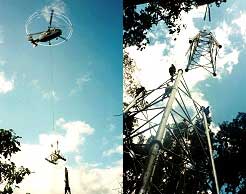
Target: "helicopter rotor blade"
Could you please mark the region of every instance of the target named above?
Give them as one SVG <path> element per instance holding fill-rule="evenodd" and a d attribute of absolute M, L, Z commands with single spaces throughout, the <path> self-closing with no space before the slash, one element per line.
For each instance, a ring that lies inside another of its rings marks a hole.
<path fill-rule="evenodd" d="M 41 32 L 34 33 L 30 34 L 27 34 L 27 36 L 37 35 L 42 33 L 47 31 L 43 31 Z"/>
<path fill-rule="evenodd" d="M 53 17 L 54 11 L 52 8 L 51 13 L 49 25 L 50 28 L 51 26 Z"/>
<path fill-rule="evenodd" d="M 67 41 L 67 39 L 61 36 L 59 36 L 60 38 L 66 41 Z"/>

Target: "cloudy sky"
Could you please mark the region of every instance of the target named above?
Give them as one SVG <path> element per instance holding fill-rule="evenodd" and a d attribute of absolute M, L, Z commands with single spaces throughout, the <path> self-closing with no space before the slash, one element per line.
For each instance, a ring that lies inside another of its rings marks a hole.
<path fill-rule="evenodd" d="M 211 12 L 212 22 L 203 20 L 206 7 L 200 7 L 191 11 L 187 14 L 183 13 L 181 22 L 187 26 L 179 35 L 169 35 L 166 26 L 161 22 L 148 33 L 151 43 L 146 49 L 141 52 L 134 47 L 127 48 L 127 50 L 135 61 L 139 69 L 135 75 L 140 82 L 148 89 L 152 89 L 158 86 L 169 78 L 168 69 L 173 62 L 178 69 L 185 69 L 187 62 L 187 57 L 186 53 L 189 47 L 189 39 L 194 37 L 199 31 L 205 29 L 211 31 L 215 36 L 218 42 L 222 45 L 222 49 L 219 50 L 219 54 L 217 60 L 217 72 L 218 76 L 214 77 L 206 71 L 200 68 L 184 73 L 184 77 L 187 82 L 189 87 L 193 93 L 193 97 L 202 105 L 210 105 L 212 113 L 213 120 L 216 125 L 226 120 L 232 120 L 237 114 L 237 112 L 245 112 L 246 108 L 244 83 L 246 82 L 246 76 L 244 76 L 246 68 L 244 63 L 246 54 L 246 27 L 245 23 L 246 15 L 246 5 L 244 1 L 235 1 L 231 0 L 226 3 L 222 3 L 219 8 L 214 5 L 211 8 Z M 177 38 L 176 42 L 173 38 Z"/>
<path fill-rule="evenodd" d="M 122 159 L 122 121 L 120 117 L 113 116 L 121 113 L 122 99 L 122 14 L 122 8 L 120 2 L 112 2 L 106 6 L 101 0 L 83 2 L 78 0 L 69 1 L 53 0 L 34 1 L 30 0 L 14 0 L 10 2 L 6 0 L 0 0 L 0 104 L 1 109 L 0 116 L 1 128 L 12 129 L 21 137 L 22 151 L 14 157 L 18 165 L 24 165 L 30 168 L 33 173 L 25 179 L 15 193 L 56 194 L 63 192 L 64 188 L 64 166 L 68 168 L 72 193 L 77 194 L 85 193 L 90 194 L 114 194 L 121 183 Z M 50 7 L 68 17 L 73 25 L 73 34 L 69 41 L 55 47 L 49 47 L 39 46 L 35 48 L 27 41 L 25 25 L 28 18 L 37 11 L 50 9 Z M 66 163 L 61 163 L 56 167 L 43 159 L 49 155 L 51 150 L 50 145 L 55 143 L 58 139 L 61 151 L 67 159 Z M 55 128 L 53 130 L 53 112 Z"/>

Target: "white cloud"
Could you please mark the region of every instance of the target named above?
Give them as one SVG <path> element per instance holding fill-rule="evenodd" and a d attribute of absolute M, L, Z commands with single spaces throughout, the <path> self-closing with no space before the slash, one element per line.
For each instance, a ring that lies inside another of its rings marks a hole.
<path fill-rule="evenodd" d="M 72 131 L 82 134 L 91 135 L 94 131 L 94 129 L 88 124 L 83 121 L 74 121 L 70 122 L 61 122 L 60 124 L 60 128 L 61 126 L 64 130 L 65 129 L 70 132 L 71 131 Z"/>
<path fill-rule="evenodd" d="M 42 95 L 43 98 L 48 100 L 53 99 L 56 101 L 60 100 L 59 99 L 59 98 L 54 90 L 49 90 L 51 91 L 41 91 Z"/>
<path fill-rule="evenodd" d="M 78 141 L 83 136 L 92 134 L 94 130 L 90 125 L 83 121 L 72 121 L 66 122 L 64 118 L 61 118 L 56 121 L 56 125 L 66 131 L 65 134 L 59 134 L 60 130 L 56 130 L 56 133 L 52 134 L 41 134 L 39 137 L 39 144 L 22 144 L 20 153 L 15 154 L 13 158 L 17 166 L 22 165 L 29 168 L 33 173 L 25 178 L 23 182 L 19 185 L 20 189 L 15 190 L 16 194 L 30 193 L 41 194 L 58 194 L 64 192 L 64 171 L 65 165 L 68 169 L 69 175 L 69 181 L 72 194 L 81 194 L 81 192 L 88 194 L 115 194 L 115 188 L 118 188 L 120 183 L 122 182 L 122 169 L 123 163 L 122 159 L 106 167 L 102 167 L 102 165 L 97 163 L 86 163 L 82 161 L 83 155 L 76 151 L 78 147 L 82 142 Z M 50 144 L 54 144 L 59 138 L 59 147 L 62 153 L 70 152 L 74 152 L 77 154 L 72 158 L 76 160 L 74 165 L 68 164 L 69 159 L 65 162 L 60 162 L 56 165 L 51 164 L 44 159 L 51 153 Z"/>
<path fill-rule="evenodd" d="M 3 93 L 4 94 L 13 90 L 14 88 L 14 79 L 8 80 L 6 79 L 5 74 L 4 72 L 0 72 L 0 93 Z"/>
<path fill-rule="evenodd" d="M 246 32 L 246 27 L 245 23 L 246 19 L 246 12 L 242 12 L 241 10 L 240 14 L 241 15 L 237 18 L 233 20 L 232 19 L 232 24 L 235 24 L 239 27 L 242 38 L 243 36 L 244 41 L 246 41 L 246 36 L 245 38 Z"/>
<path fill-rule="evenodd" d="M 40 89 L 39 80 L 33 79 L 35 80 L 31 80 L 31 84 L 34 88 L 39 89 Z"/>
<path fill-rule="evenodd" d="M 6 60 L 0 58 L 0 66 L 4 66 L 7 62 Z"/>
<path fill-rule="evenodd" d="M 76 83 L 78 87 L 82 87 L 84 83 L 85 83 L 91 80 L 91 78 L 89 74 L 86 74 L 76 79 Z"/>
<path fill-rule="evenodd" d="M 76 155 L 78 156 L 75 156 L 75 160 L 76 164 L 81 164 L 82 158 L 80 155 Z"/>
<path fill-rule="evenodd" d="M 69 175 L 69 181 L 72 194 L 81 194 L 81 192 L 88 194 L 114 194 L 115 191 L 113 189 L 118 187 L 118 184 L 123 181 L 121 177 L 122 173 L 122 160 L 108 167 L 104 167 L 92 166 L 85 164 L 81 163 L 79 166 L 73 167 L 63 163 L 64 164 L 53 165 L 44 160 L 46 150 L 40 145 L 26 144 L 22 144 L 22 151 L 16 154 L 15 159 L 17 165 L 23 165 L 29 168 L 33 173 L 25 178 L 23 182 L 19 185 L 21 189 L 16 189 L 15 192 L 17 194 L 30 193 L 41 194 L 58 194 L 64 192 L 64 171 L 65 165 L 68 169 Z"/>
<path fill-rule="evenodd" d="M 66 146 L 67 151 L 71 151 L 73 150 L 78 151 L 78 146 L 84 143 L 85 139 L 85 135 L 89 135 L 93 133 L 94 129 L 92 128 L 87 124 L 83 122 L 79 121 L 74 121 L 76 122 L 73 122 L 65 124 L 64 129 L 68 130 L 66 132 L 66 133 L 64 145 Z"/>
<path fill-rule="evenodd" d="M 102 146 L 104 146 L 108 144 L 109 142 L 107 137 L 102 137 Z"/>
<path fill-rule="evenodd" d="M 238 62 L 240 52 L 238 48 L 232 46 L 232 43 L 229 38 L 230 38 L 231 35 L 236 34 L 237 34 L 237 31 L 229 24 L 225 22 L 222 22 L 214 31 L 217 36 L 216 38 L 222 45 L 222 49 L 219 50 L 219 54 L 217 60 L 217 64 L 218 78 L 221 79 L 224 72 L 225 74 L 225 75 L 233 73 L 232 72 L 233 68 Z"/>
<path fill-rule="evenodd" d="M 103 152 L 103 156 L 110 156 L 114 154 L 123 154 L 123 146 L 122 145 L 118 145 L 117 147 L 107 150 Z"/>
<path fill-rule="evenodd" d="M 43 15 L 47 22 L 49 22 L 50 18 L 50 14 L 52 9 L 53 9 L 55 13 L 60 14 L 64 14 L 66 10 L 66 5 L 64 1 L 62 0 L 53 0 L 53 1 L 50 5 L 46 5 L 42 10 Z M 54 19 L 55 21 L 55 18 Z"/>
<path fill-rule="evenodd" d="M 213 122 L 212 122 L 209 128 L 210 128 L 212 132 L 216 134 L 221 130 L 220 127 Z"/>
<path fill-rule="evenodd" d="M 122 160 L 115 165 L 116 166 L 106 168 L 102 168 L 84 169 L 82 167 L 80 171 L 76 173 L 74 178 L 77 180 L 74 184 L 75 185 L 80 185 L 80 188 L 77 188 L 74 192 L 79 194 L 82 191 L 87 194 L 115 194 L 115 190 L 112 190 L 119 187 L 119 183 L 123 181 L 121 177 L 122 173 Z"/>
<path fill-rule="evenodd" d="M 229 53 L 225 54 L 226 53 L 221 53 L 221 55 L 219 57 L 218 64 L 217 62 L 218 69 L 219 75 L 218 73 L 218 78 L 221 78 L 220 73 L 226 73 L 231 74 L 233 69 L 234 65 L 238 64 L 238 62 L 240 51 L 238 49 L 234 48 L 232 48 Z"/>
<path fill-rule="evenodd" d="M 79 77 L 75 80 L 75 87 L 72 89 L 71 90 L 69 94 L 69 95 L 73 95 L 80 91 L 85 85 L 87 82 L 91 81 L 91 77 L 90 74 L 86 73 L 88 74 L 85 74 Z"/>
<path fill-rule="evenodd" d="M 65 119 L 61 118 L 55 122 L 56 124 L 56 129 L 53 134 L 41 134 L 40 137 L 40 143 L 43 145 L 50 146 L 51 144 L 55 144 L 58 139 L 61 150 L 65 153 L 68 152 L 78 152 L 79 146 L 83 144 L 85 140 L 85 136 L 92 135 L 95 130 L 88 124 L 84 121 L 72 121 L 66 122 Z M 59 134 L 58 132 L 62 131 L 59 129 L 65 130 L 65 134 L 63 135 Z"/>
<path fill-rule="evenodd" d="M 168 69 L 173 62 L 178 70 L 180 68 L 185 68 L 187 63 L 187 58 L 186 53 L 188 49 L 189 45 L 188 40 L 192 37 L 196 35 L 199 31 L 194 25 L 192 18 L 190 15 L 184 13 L 182 18 L 182 22 L 184 22 L 187 26 L 187 28 L 182 30 L 177 37 L 177 41 L 173 40 L 172 36 L 167 33 L 162 35 L 166 37 L 167 41 L 165 43 L 161 43 L 157 42 L 153 45 L 149 45 L 145 50 L 141 51 L 137 50 L 136 47 L 131 47 L 127 49 L 130 55 L 135 61 L 140 70 L 137 76 L 139 79 L 141 84 L 145 86 L 148 90 L 158 86 L 160 84 L 170 78 L 168 71 Z M 191 12 L 192 16 L 198 17 L 203 9 L 202 7 Z M 200 76 L 196 74 L 200 80 L 205 80 L 204 75 Z M 154 32 L 152 32 L 153 37 Z M 165 28 L 165 26 L 162 27 Z"/>
<path fill-rule="evenodd" d="M 114 131 L 116 127 L 115 128 L 115 124 L 111 123 L 109 125 L 109 130 L 110 132 Z"/>
<path fill-rule="evenodd" d="M 57 126 L 61 126 L 64 122 L 65 124 L 65 119 L 64 118 L 61 118 L 57 119 L 55 123 L 56 123 Z"/>
<path fill-rule="evenodd" d="M 226 48 L 231 45 L 231 40 L 230 42 L 229 37 L 233 32 L 234 34 L 234 31 L 230 25 L 224 21 L 222 22 L 221 22 L 219 26 L 214 30 L 214 32 L 217 36 L 216 37 L 217 41 L 222 44 L 222 48 Z"/>
<path fill-rule="evenodd" d="M 41 87 L 40 81 L 36 79 L 32 79 L 34 80 L 31 80 L 30 85 L 34 88 L 39 91 L 43 99 L 47 100 L 51 100 L 53 99 L 54 101 L 58 101 L 60 99 L 57 94 L 55 90 L 47 90 Z"/>

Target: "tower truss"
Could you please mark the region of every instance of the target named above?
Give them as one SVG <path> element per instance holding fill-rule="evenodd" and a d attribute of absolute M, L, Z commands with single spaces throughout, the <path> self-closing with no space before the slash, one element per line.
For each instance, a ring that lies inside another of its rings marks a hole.
<path fill-rule="evenodd" d="M 190 46 L 187 52 L 189 54 L 188 58 L 188 62 L 187 66 L 185 70 L 187 72 L 190 70 L 195 69 L 201 67 L 203 68 L 215 76 L 216 76 L 216 60 L 218 53 L 219 49 L 223 47 L 217 42 L 217 41 L 211 32 L 209 32 L 206 30 L 202 30 L 193 38 L 189 40 Z"/>
<path fill-rule="evenodd" d="M 124 183 L 124 193 L 142 193 L 140 194 L 155 193 L 161 194 L 174 189 L 178 193 L 187 193 L 194 185 L 186 185 L 186 180 L 199 176 L 203 180 L 209 180 L 205 183 L 199 183 L 200 192 L 205 190 L 211 187 L 211 183 L 215 184 L 212 174 L 211 157 L 208 155 L 212 153 L 209 146 L 206 137 L 206 128 L 204 123 L 210 123 L 211 119 L 207 113 L 204 118 L 204 108 L 193 99 L 188 87 L 182 74 L 182 70 L 179 70 L 175 77 L 175 81 L 173 84 L 170 79 L 165 82 L 155 89 L 146 91 L 138 95 L 129 105 L 124 111 L 124 160 L 133 160 L 132 169 L 124 169 L 124 182 L 132 176 L 136 183 L 126 189 Z M 174 183 L 173 188 L 167 188 L 168 176 L 164 175 L 172 172 L 171 168 L 176 168 L 180 171 L 179 175 L 175 175 L 176 179 L 171 181 Z M 135 177 L 131 175 L 136 173 L 140 176 Z M 164 162 L 166 166 L 161 166 Z M 162 185 L 160 188 L 156 185 Z M 203 122 L 205 118 L 207 122 Z"/>
<path fill-rule="evenodd" d="M 71 194 L 71 190 L 69 184 L 68 170 L 65 166 L 65 194 Z"/>

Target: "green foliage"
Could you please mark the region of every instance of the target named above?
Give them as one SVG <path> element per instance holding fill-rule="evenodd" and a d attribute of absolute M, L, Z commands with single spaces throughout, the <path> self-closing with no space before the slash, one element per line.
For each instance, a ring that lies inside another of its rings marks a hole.
<path fill-rule="evenodd" d="M 215 160 L 217 170 L 218 178 L 220 185 L 225 185 L 226 189 L 226 193 L 232 192 L 233 193 L 242 193 L 246 191 L 246 160 L 245 156 L 246 150 L 246 113 L 238 113 L 237 117 L 230 122 L 226 121 L 221 124 L 220 127 L 221 131 L 218 132 L 215 138 L 215 146 L 217 153 L 217 157 Z"/>
<path fill-rule="evenodd" d="M 137 80 L 133 76 L 135 72 L 137 67 L 136 66 L 135 62 L 130 58 L 128 53 L 126 52 L 124 52 L 123 59 L 123 85 L 124 93 L 132 97 L 134 97 L 136 89 L 139 87 L 140 87 L 140 85 Z"/>
<path fill-rule="evenodd" d="M 0 189 L 0 194 L 12 194 L 15 187 L 18 187 L 18 184 L 21 183 L 25 176 L 25 175 L 29 175 L 31 173 L 29 169 L 22 166 L 21 167 L 17 167 L 14 162 L 11 161 L 11 159 L 12 155 L 20 151 L 20 143 L 19 141 L 20 137 L 15 135 L 14 131 L 11 128 L 10 130 L 0 129 L 0 183 L 1 187 L 2 185 L 4 186 L 2 192 Z"/>
<path fill-rule="evenodd" d="M 172 34 L 176 32 L 179 33 L 182 27 L 186 26 L 183 24 L 178 24 L 177 21 L 180 20 L 180 15 L 182 11 L 188 12 L 195 7 L 206 4 L 215 2 L 218 7 L 222 2 L 226 2 L 226 0 L 165 0 L 152 1 L 146 0 L 138 0 L 134 1 L 128 0 L 124 0 L 123 25 L 124 32 L 123 37 L 123 43 L 124 47 L 136 45 L 140 50 L 144 49 L 149 42 L 149 40 L 147 36 L 147 32 L 151 29 L 153 25 L 157 25 L 160 21 L 164 21 L 169 30 L 169 33 Z M 142 4 L 141 8 L 136 6 Z"/>

